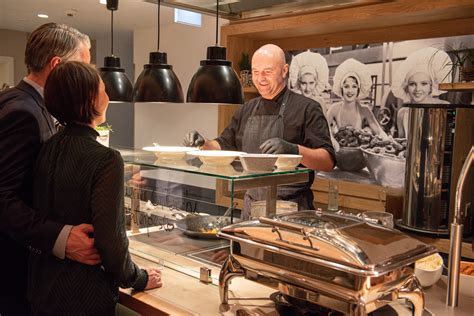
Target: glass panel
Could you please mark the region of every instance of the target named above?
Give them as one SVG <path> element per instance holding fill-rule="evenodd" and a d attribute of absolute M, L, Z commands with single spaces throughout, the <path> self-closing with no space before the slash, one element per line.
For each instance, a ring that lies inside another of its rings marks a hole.
<path fill-rule="evenodd" d="M 230 224 L 230 218 L 235 223 L 240 221 L 240 210 L 235 209 L 234 198 L 235 183 L 240 183 L 240 190 L 248 182 L 257 183 L 255 178 L 277 175 L 291 175 L 297 173 L 309 173 L 309 168 L 289 171 L 277 171 L 262 173 L 245 173 L 239 161 L 224 167 L 212 167 L 202 164 L 199 159 L 185 157 L 173 160 L 157 161 L 154 153 L 138 149 L 118 148 L 125 162 L 124 169 L 124 200 L 130 253 L 158 263 L 163 262 L 165 266 L 199 279 L 201 266 L 211 270 L 213 284 L 218 284 L 220 266 L 229 253 L 229 241 L 216 237 L 216 232 L 223 226 Z M 229 194 L 226 199 L 216 201 L 216 187 L 223 182 Z M 263 185 L 269 185 L 267 180 Z"/>
<path fill-rule="evenodd" d="M 186 156 L 185 158 L 181 159 L 168 160 L 158 159 L 153 153 L 139 149 L 113 148 L 120 152 L 125 163 L 129 163 L 133 164 L 163 169 L 172 170 L 188 173 L 198 174 L 223 179 L 232 180 L 247 179 L 277 175 L 300 173 L 309 173 L 310 169 L 304 168 L 300 168 L 293 170 L 280 170 L 276 169 L 270 172 L 248 172 L 243 169 L 240 161 L 236 160 L 232 164 L 224 166 L 213 166 L 201 163 L 199 159 Z"/>

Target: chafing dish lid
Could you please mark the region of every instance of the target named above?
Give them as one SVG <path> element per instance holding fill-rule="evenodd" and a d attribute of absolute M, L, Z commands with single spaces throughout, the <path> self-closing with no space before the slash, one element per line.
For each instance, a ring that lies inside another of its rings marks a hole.
<path fill-rule="evenodd" d="M 409 264 L 436 251 L 434 247 L 426 244 L 397 230 L 369 223 L 355 216 L 341 215 L 333 213 L 317 211 L 304 211 L 277 215 L 270 218 L 262 218 L 258 220 L 248 221 L 224 227 L 219 236 L 232 240 L 236 237 L 241 241 L 252 241 L 256 244 L 268 245 L 292 251 L 310 258 L 317 258 L 368 271 L 382 273 L 400 266 Z"/>

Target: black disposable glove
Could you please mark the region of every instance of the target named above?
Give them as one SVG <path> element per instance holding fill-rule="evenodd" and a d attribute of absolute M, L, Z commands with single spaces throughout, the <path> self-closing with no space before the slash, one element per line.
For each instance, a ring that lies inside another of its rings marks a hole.
<path fill-rule="evenodd" d="M 299 152 L 298 145 L 288 142 L 280 138 L 272 138 L 267 140 L 259 147 L 262 151 L 262 153 L 273 154 L 298 154 Z"/>
<path fill-rule="evenodd" d="M 205 141 L 204 137 L 200 135 L 196 130 L 189 132 L 185 137 L 183 141 L 183 145 L 185 146 L 192 147 L 198 147 L 204 145 Z"/>

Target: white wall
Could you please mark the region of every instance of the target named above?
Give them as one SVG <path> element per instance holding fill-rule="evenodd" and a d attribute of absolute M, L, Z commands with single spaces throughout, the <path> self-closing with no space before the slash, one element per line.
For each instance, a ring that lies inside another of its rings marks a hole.
<path fill-rule="evenodd" d="M 197 130 L 207 138 L 217 138 L 218 107 L 214 104 L 198 104 L 186 103 L 182 104 L 168 103 L 135 103 L 135 118 L 134 147 L 139 148 L 156 142 L 162 145 L 181 145 L 186 134 L 192 130 Z M 160 51 L 167 52 L 168 64 L 172 65 L 175 72 L 179 79 L 183 89 L 185 100 L 189 82 L 199 66 L 200 61 L 206 58 L 207 47 L 215 44 L 215 17 L 203 15 L 201 28 L 173 23 L 161 24 L 160 41 Z M 157 26 L 149 28 L 134 30 L 134 39 L 133 52 L 135 68 L 135 78 L 137 78 L 143 69 L 143 65 L 149 62 L 149 53 L 157 50 Z M 180 173 L 182 174 L 174 174 L 172 178 L 174 182 L 184 183 L 215 189 L 215 180 L 211 178 Z M 173 14 L 173 9 L 166 7 L 162 7 L 162 16 Z M 227 20 L 219 19 L 220 25 L 228 22 Z"/>
<path fill-rule="evenodd" d="M 27 69 L 24 63 L 24 54 L 28 36 L 29 34 L 25 32 L 16 31 L 12 30 L 0 29 L 0 56 L 14 57 L 13 58 L 14 65 L 13 69 L 14 75 L 13 84 L 16 85 L 23 77 L 27 75 Z M 4 83 L 0 82 L 0 86 Z"/>
<path fill-rule="evenodd" d="M 16 83 L 14 79 L 14 58 L 10 56 L 0 56 L 0 90 L 3 85 L 3 84 L 7 84 L 9 86 L 14 86 Z"/>
<path fill-rule="evenodd" d="M 107 123 L 112 125 L 113 131 L 110 137 L 110 142 L 111 146 L 130 147 L 134 147 L 134 103 L 111 103 L 107 111 Z M 129 78 L 134 83 L 133 45 L 133 32 L 114 32 L 114 55 L 120 58 L 121 64 Z M 111 56 L 111 39 L 109 36 L 95 39 L 95 62 L 98 67 L 104 67 L 104 56 Z"/>
<path fill-rule="evenodd" d="M 139 148 L 157 142 L 161 145 L 181 145 L 183 138 L 188 131 L 195 129 L 208 138 L 215 138 L 217 134 L 217 122 L 218 118 L 216 105 L 196 104 L 169 104 L 135 103 L 135 147 Z M 168 56 L 168 64 L 172 65 L 182 85 L 185 98 L 188 86 L 194 73 L 198 69 L 200 60 L 205 59 L 207 47 L 215 44 L 215 17 L 203 15 L 201 28 L 174 23 L 161 24 L 160 38 L 160 51 L 166 52 Z M 148 63 L 149 53 L 157 50 L 157 27 L 134 30 L 134 39 L 133 52 L 135 68 L 135 77 L 137 78 L 143 69 L 143 65 Z M 173 9 L 166 7 L 162 7 L 162 14 L 173 14 Z M 220 19 L 220 26 L 229 21 Z"/>

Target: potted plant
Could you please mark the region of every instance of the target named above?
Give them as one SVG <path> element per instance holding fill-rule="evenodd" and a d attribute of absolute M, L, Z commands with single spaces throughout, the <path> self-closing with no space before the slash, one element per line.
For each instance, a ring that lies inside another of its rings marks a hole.
<path fill-rule="evenodd" d="M 446 45 L 444 49 L 449 55 L 451 58 L 451 63 L 446 65 L 450 68 L 447 76 L 451 76 L 451 83 L 460 82 L 469 82 L 474 81 L 474 48 L 470 48 L 466 46 L 462 43 L 458 47 L 449 45 Z"/>
<path fill-rule="evenodd" d="M 99 134 L 98 138 L 97 136 L 97 141 L 103 145 L 109 148 L 110 132 L 113 132 L 112 127 L 112 126 L 107 123 L 106 123 L 96 127 L 96 130 Z"/>
<path fill-rule="evenodd" d="M 251 75 L 250 73 L 251 67 L 250 58 L 248 53 L 242 52 L 241 57 L 238 63 L 240 71 L 240 76 L 242 83 L 243 87 L 251 87 L 252 85 Z"/>

